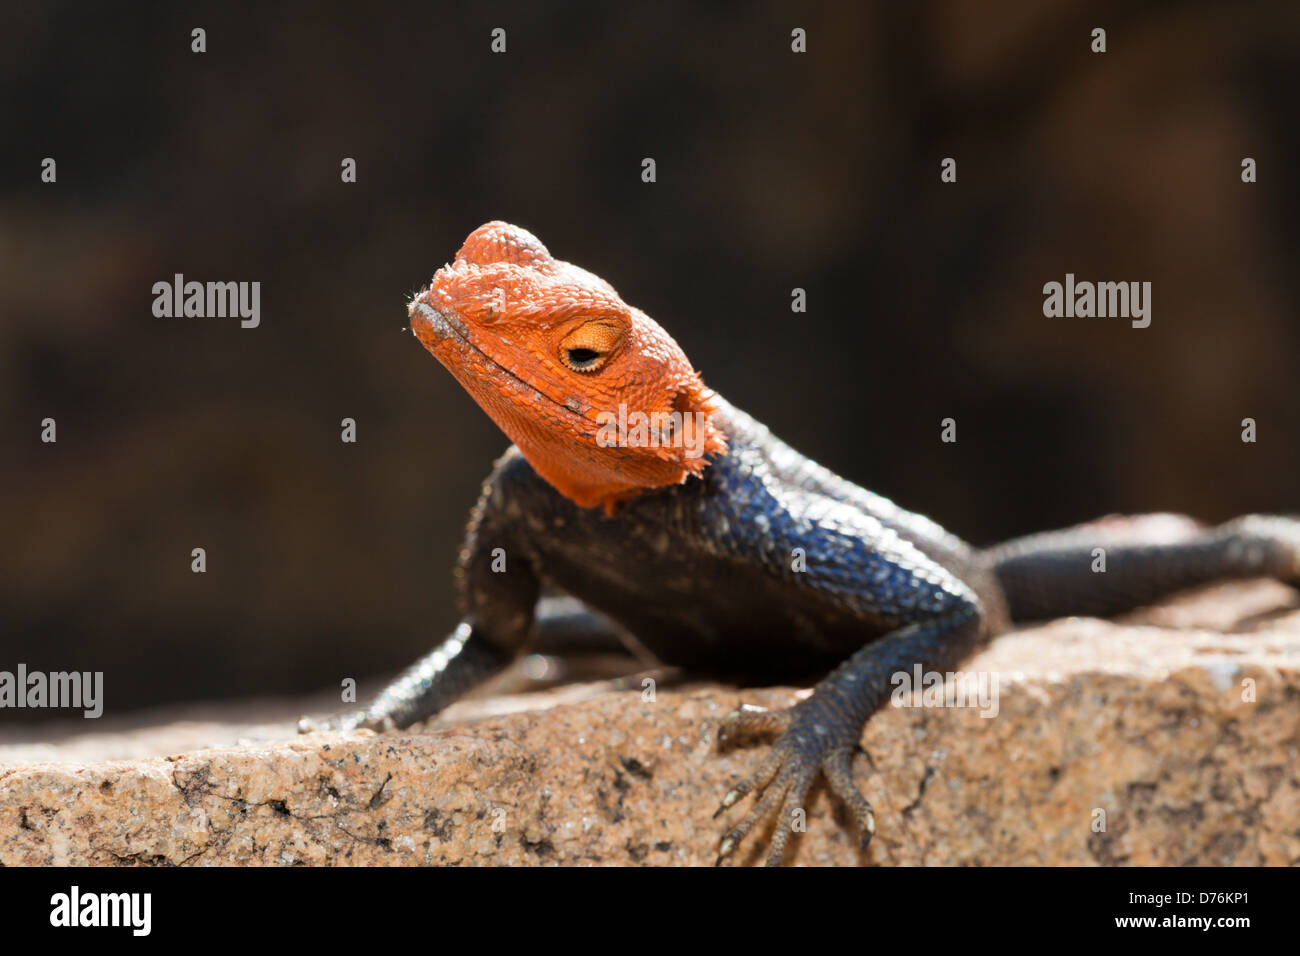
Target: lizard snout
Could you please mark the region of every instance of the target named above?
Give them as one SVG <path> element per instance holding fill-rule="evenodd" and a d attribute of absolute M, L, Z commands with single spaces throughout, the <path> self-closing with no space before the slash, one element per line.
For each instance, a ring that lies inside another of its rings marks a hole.
<path fill-rule="evenodd" d="M 418 298 L 411 303 L 408 312 L 412 331 L 422 340 L 431 337 L 445 338 L 454 334 L 465 335 L 464 325 L 454 313 L 440 311 Z"/>

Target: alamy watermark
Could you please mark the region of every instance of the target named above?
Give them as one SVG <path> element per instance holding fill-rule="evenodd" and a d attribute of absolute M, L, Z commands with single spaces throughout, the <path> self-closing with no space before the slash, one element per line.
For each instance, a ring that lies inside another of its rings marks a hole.
<path fill-rule="evenodd" d="M 1151 323 L 1151 281 L 1109 282 L 1076 281 L 1073 273 L 1066 273 L 1065 282 L 1050 281 L 1043 285 L 1043 314 L 1047 317 L 1092 317 L 1105 318 L 1110 317 L 1129 318 L 1133 328 L 1147 328 Z"/>
<path fill-rule="evenodd" d="M 686 458 L 699 458 L 704 454 L 709 434 L 708 427 L 709 415 L 703 412 L 659 411 L 654 412 L 630 411 L 625 403 L 620 403 L 617 413 L 610 411 L 599 412 L 596 420 L 601 426 L 596 435 L 598 447 L 642 448 L 647 447 L 684 447 Z"/>
<path fill-rule="evenodd" d="M 239 317 L 242 328 L 256 328 L 260 323 L 260 281 L 243 281 L 211 282 L 185 281 L 183 274 L 177 273 L 172 282 L 158 281 L 151 287 L 154 295 L 153 315 L 157 317 L 185 317 L 216 318 Z"/>
<path fill-rule="evenodd" d="M 890 677 L 894 688 L 891 697 L 892 706 L 900 708 L 915 707 L 932 708 L 955 707 L 980 708 L 982 718 L 997 717 L 999 710 L 999 681 L 997 672 L 948 672 L 924 671 L 921 664 L 917 662 L 912 671 L 897 671 Z"/>
<path fill-rule="evenodd" d="M 54 893 L 50 899 L 51 910 L 49 920 L 52 927 L 129 927 L 135 937 L 148 936 L 151 931 L 152 894 L 148 892 L 113 893 L 105 892 L 83 892 L 75 883 L 67 893 Z"/>
<path fill-rule="evenodd" d="M 0 671 L 0 709 L 15 708 L 82 709 L 85 718 L 98 719 L 103 713 L 103 672 L 55 672 L 29 671 L 24 663 L 18 663 L 16 672 Z"/>

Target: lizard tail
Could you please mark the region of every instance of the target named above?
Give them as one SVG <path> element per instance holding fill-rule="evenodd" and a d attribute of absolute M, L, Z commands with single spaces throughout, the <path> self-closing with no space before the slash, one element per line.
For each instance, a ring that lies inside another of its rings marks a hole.
<path fill-rule="evenodd" d="M 1144 606 L 1175 592 L 1222 579 L 1272 576 L 1292 584 L 1300 584 L 1300 518 L 1249 515 L 1210 529 L 1184 516 L 1159 514 L 1130 517 L 1110 517 L 1072 528 L 1016 539 L 980 552 L 982 563 L 993 571 L 1005 595 L 1010 615 L 1013 621 L 1040 620 L 1069 615 L 1109 616 Z"/>

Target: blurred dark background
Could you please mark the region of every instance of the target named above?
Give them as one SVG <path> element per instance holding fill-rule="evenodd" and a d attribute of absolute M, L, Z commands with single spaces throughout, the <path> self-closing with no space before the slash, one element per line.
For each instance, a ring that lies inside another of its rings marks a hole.
<path fill-rule="evenodd" d="M 554 253 L 599 273 L 675 335 L 710 384 L 811 457 L 982 544 L 1115 511 L 1180 510 L 1216 521 L 1241 512 L 1300 510 L 1297 121 L 1300 4 L 1276 2 L 962 3 L 358 4 L 247 10 L 224 4 L 8 4 L 0 19 L 0 455 L 0 668 L 104 670 L 109 712 L 165 701 L 310 690 L 403 667 L 455 624 L 450 569 L 478 484 L 506 440 L 405 329 L 404 302 L 483 220 L 502 217 L 536 232 Z M 1082 279 L 1152 281 L 1152 327 L 1137 331 L 1120 319 L 1044 319 L 1042 285 L 1069 272 Z M 180 272 L 190 279 L 262 282 L 262 327 L 243 331 L 234 319 L 155 319 L 151 286 Z M 940 419 L 958 419 L 958 444 L 939 442 Z M 358 444 L 339 442 L 341 418 L 358 420 Z M 940 183 L 940 159 L 958 159 L 958 183 Z M 791 315 L 790 289 L 807 289 L 808 313 Z M 191 548 L 207 548 L 208 573 L 190 573 Z M 508 53 L 490 53 L 490 29 L 507 29 Z M 58 184 L 39 182 L 43 157 L 57 159 Z M 43 417 L 57 419 L 58 444 L 38 440 Z M 1090 30 L 1107 29 L 1108 53 L 1090 53 Z M 1258 444 L 1239 441 L 1245 416 L 1259 421 Z M 792 28 L 807 29 L 808 54 L 790 52 Z M 342 158 L 357 159 L 359 182 L 340 182 Z M 207 30 L 207 53 L 190 53 L 192 27 Z M 1259 183 L 1241 183 L 1245 156 L 1258 161 Z M 657 159 L 658 183 L 639 180 L 645 156 Z"/>

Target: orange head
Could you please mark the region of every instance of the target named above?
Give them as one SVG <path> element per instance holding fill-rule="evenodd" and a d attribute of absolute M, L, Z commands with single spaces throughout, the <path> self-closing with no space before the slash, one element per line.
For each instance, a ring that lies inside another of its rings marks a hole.
<path fill-rule="evenodd" d="M 713 397 L 676 342 L 650 317 L 625 303 L 608 283 L 583 269 L 554 258 L 534 235 L 516 226 L 494 220 L 472 232 L 451 264 L 438 270 L 431 283 L 408 307 L 412 330 L 524 454 L 535 470 L 559 491 L 583 507 L 603 506 L 611 513 L 618 502 L 649 489 L 682 482 L 707 467 L 707 455 L 725 453 L 724 437 L 710 421 Z"/>

